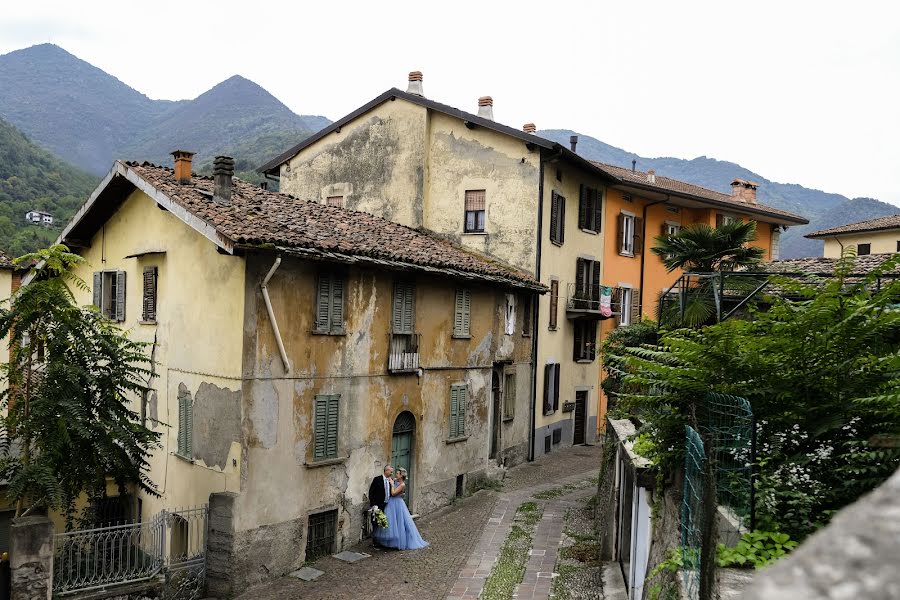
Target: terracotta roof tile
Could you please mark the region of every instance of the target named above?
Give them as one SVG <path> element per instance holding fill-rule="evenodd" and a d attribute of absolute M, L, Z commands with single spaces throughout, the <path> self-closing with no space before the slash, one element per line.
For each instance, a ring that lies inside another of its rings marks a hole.
<path fill-rule="evenodd" d="M 730 195 L 678 180 L 656 175 L 653 183 L 651 183 L 647 172 L 637 171 L 613 165 L 591 161 L 596 166 L 626 183 L 630 182 L 657 188 L 663 192 L 673 192 L 693 197 L 700 200 L 709 200 L 730 205 L 737 211 L 752 211 L 779 217 L 784 217 L 800 223 L 808 223 L 807 219 L 799 215 L 762 204 L 748 204 L 742 201 L 733 199 Z"/>
<path fill-rule="evenodd" d="M 218 232 L 236 244 L 269 245 L 294 249 L 308 249 L 397 262 L 422 267 L 429 267 L 461 272 L 487 280 L 501 280 L 510 285 L 544 290 L 543 286 L 528 273 L 461 248 L 447 241 L 366 213 L 299 199 L 289 195 L 265 190 L 235 178 L 231 203 L 224 205 L 212 199 L 213 181 L 211 177 L 193 176 L 191 185 L 176 184 L 173 169 L 146 163 L 131 163 L 124 164 L 141 178 L 194 215 L 215 227 Z"/>
<path fill-rule="evenodd" d="M 809 257 L 805 258 L 788 259 L 761 263 L 759 267 L 759 271 L 777 273 L 807 273 L 817 275 L 829 275 L 833 274 L 838 258 Z M 858 275 L 867 274 L 887 260 L 897 255 L 888 252 L 887 254 L 870 254 L 857 257 L 853 274 Z M 893 274 L 900 274 L 900 266 L 889 272 Z"/>
<path fill-rule="evenodd" d="M 852 233 L 896 229 L 900 229 L 900 214 L 895 214 L 835 227 L 814 232 L 805 235 L 806 238 L 815 238 L 831 236 L 835 234 Z"/>
<path fill-rule="evenodd" d="M 13 269 L 14 267 L 11 258 L 7 254 L 0 250 L 0 269 Z"/>

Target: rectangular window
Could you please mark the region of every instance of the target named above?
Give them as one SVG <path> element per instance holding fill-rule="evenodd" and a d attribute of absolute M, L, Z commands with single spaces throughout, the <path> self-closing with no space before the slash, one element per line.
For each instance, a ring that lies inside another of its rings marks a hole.
<path fill-rule="evenodd" d="M 858 244 L 858 248 L 857 253 L 859 256 L 871 254 L 871 243 L 865 243 L 863 244 Z"/>
<path fill-rule="evenodd" d="M 465 205 L 464 210 L 465 222 L 464 231 L 467 233 L 483 233 L 485 230 L 485 204 L 486 194 L 485 190 L 467 190 L 465 193 Z"/>
<path fill-rule="evenodd" d="M 329 206 L 339 207 L 343 208 L 344 204 L 344 196 L 330 196 L 326 198 L 326 205 Z"/>
<path fill-rule="evenodd" d="M 533 310 L 532 305 L 532 296 L 529 294 L 522 294 L 521 299 L 522 325 L 522 335 L 527 337 L 531 335 L 532 331 L 532 314 Z"/>
<path fill-rule="evenodd" d="M 665 222 L 663 226 L 663 235 L 671 237 L 672 236 L 676 236 L 680 232 L 681 226 L 680 224 L 671 222 Z"/>
<path fill-rule="evenodd" d="M 415 325 L 415 284 L 411 282 L 405 282 L 397 281 L 394 286 L 392 325 L 392 332 L 396 334 L 413 334 Z"/>
<path fill-rule="evenodd" d="M 560 369 L 559 363 L 549 363 L 545 365 L 544 382 L 544 413 L 549 414 L 555 412 L 559 407 Z"/>
<path fill-rule="evenodd" d="M 314 460 L 323 460 L 336 458 L 338 454 L 338 440 L 339 406 L 340 394 L 332 394 L 328 395 L 315 395 L 314 420 Z"/>
<path fill-rule="evenodd" d="M 564 244 L 565 224 L 565 197 L 561 196 L 557 192 L 553 191 L 551 195 L 550 233 L 550 238 L 553 243 L 560 245 Z"/>
<path fill-rule="evenodd" d="M 597 322 L 592 320 L 580 320 L 575 321 L 574 336 L 574 350 L 573 357 L 575 361 L 593 361 L 596 356 L 596 348 Z"/>
<path fill-rule="evenodd" d="M 557 330 L 558 316 L 557 317 L 558 310 L 558 292 L 559 284 L 558 280 L 551 280 L 550 285 L 550 296 L 549 319 L 548 330 Z"/>
<path fill-rule="evenodd" d="M 508 372 L 504 374 L 503 403 L 503 418 L 506 420 L 513 419 L 515 414 L 516 392 L 516 376 L 515 372 Z"/>
<path fill-rule="evenodd" d="M 573 307 L 577 309 L 588 310 L 599 310 L 600 294 L 600 262 L 582 258 L 576 258 L 576 272 L 574 296 L 572 303 Z"/>
<path fill-rule="evenodd" d="M 738 222 L 740 222 L 738 218 L 732 215 L 718 213 L 716 216 L 716 227 L 718 228 Z"/>
<path fill-rule="evenodd" d="M 619 308 L 620 312 L 617 325 L 624 326 L 630 325 L 632 320 L 632 301 L 634 289 L 629 288 L 620 288 L 619 293 Z"/>
<path fill-rule="evenodd" d="M 319 558 L 332 554 L 335 550 L 335 543 L 337 527 L 337 509 L 320 513 L 311 515 L 310 514 L 308 522 L 308 531 L 305 560 L 311 562 Z"/>
<path fill-rule="evenodd" d="M 506 294 L 506 302 L 505 325 L 504 333 L 507 335 L 513 335 L 516 328 L 516 296 L 513 294 Z"/>
<path fill-rule="evenodd" d="M 143 296 L 142 321 L 147 322 L 156 322 L 157 292 L 158 270 L 156 266 L 144 267 L 143 276 Z"/>
<path fill-rule="evenodd" d="M 344 276 L 339 273 L 322 272 L 318 274 L 316 308 L 314 332 L 324 334 L 344 334 L 344 319 L 343 315 L 344 305 L 344 291 L 345 283 Z"/>
<path fill-rule="evenodd" d="M 111 320 L 121 322 L 125 321 L 126 287 L 126 273 L 122 271 L 102 271 L 93 273 L 93 304 L 99 308 L 102 315 Z"/>
<path fill-rule="evenodd" d="M 464 384 L 455 384 L 451 386 L 449 432 L 449 439 L 455 439 L 465 436 L 465 422 L 467 398 L 467 386 Z"/>
<path fill-rule="evenodd" d="M 192 451 L 192 439 L 193 417 L 192 398 L 190 393 L 178 393 L 179 423 L 177 443 L 177 453 L 182 457 L 190 460 L 193 458 Z"/>
<path fill-rule="evenodd" d="M 642 229 L 642 219 L 638 218 L 633 215 L 621 213 L 618 218 L 618 227 L 619 253 L 628 256 L 633 256 L 641 253 L 641 242 L 640 237 Z"/>
<path fill-rule="evenodd" d="M 456 289 L 454 312 L 454 321 L 453 338 L 470 338 L 470 322 L 471 292 L 467 289 Z"/>
<path fill-rule="evenodd" d="M 602 195 L 599 189 L 592 188 L 582 184 L 580 187 L 579 210 L 579 226 L 581 229 L 593 232 L 600 232 L 602 224 Z"/>

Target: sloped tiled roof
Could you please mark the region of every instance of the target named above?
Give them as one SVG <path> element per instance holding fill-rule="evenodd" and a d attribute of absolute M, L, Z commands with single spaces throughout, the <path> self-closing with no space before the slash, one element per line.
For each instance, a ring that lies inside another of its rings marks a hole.
<path fill-rule="evenodd" d="M 0 251 L 0 269 L 13 269 L 14 267 L 13 263 L 9 256 L 2 251 Z"/>
<path fill-rule="evenodd" d="M 806 238 L 817 238 L 826 237 L 839 234 L 856 233 L 884 230 L 900 229 L 900 214 L 895 214 L 835 227 L 814 232 L 805 235 Z"/>
<path fill-rule="evenodd" d="M 799 273 L 805 273 L 817 275 L 832 275 L 839 258 L 808 257 L 765 262 L 759 264 L 758 269 L 763 272 L 792 274 Z M 897 255 L 888 252 L 887 254 L 871 254 L 856 257 L 853 274 L 858 275 L 867 274 L 887 260 Z M 890 274 L 900 274 L 900 267 L 890 270 Z"/>
<path fill-rule="evenodd" d="M 423 270 L 441 270 L 446 274 L 503 283 L 510 286 L 544 290 L 543 286 L 528 273 L 459 247 L 445 240 L 367 213 L 299 199 L 289 195 L 270 191 L 234 178 L 232 199 L 228 205 L 213 200 L 214 183 L 211 177 L 194 176 L 190 185 L 180 185 L 175 181 L 173 169 L 146 163 L 117 163 L 136 175 L 170 200 L 214 229 L 217 234 L 236 246 L 264 246 L 317 252 L 320 257 L 340 260 L 355 257 Z"/>
<path fill-rule="evenodd" d="M 701 201 L 708 200 L 727 205 L 738 211 L 749 211 L 789 219 L 801 224 L 809 223 L 807 219 L 799 215 L 762 204 L 750 204 L 733 198 L 728 194 L 723 193 L 682 181 L 658 175 L 656 174 L 652 183 L 648 173 L 599 162 L 590 161 L 599 168 L 607 171 L 612 175 L 626 183 L 635 183 L 645 187 L 655 188 L 663 192 L 670 192 L 691 197 Z"/>

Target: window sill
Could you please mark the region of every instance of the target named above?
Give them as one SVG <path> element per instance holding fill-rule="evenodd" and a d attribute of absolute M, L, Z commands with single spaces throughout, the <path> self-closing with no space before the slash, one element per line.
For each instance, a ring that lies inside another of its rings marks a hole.
<path fill-rule="evenodd" d="M 514 421 L 514 416 L 508 416 L 503 418 L 503 422 L 506 423 Z"/>
<path fill-rule="evenodd" d="M 445 439 L 445 444 L 454 444 L 466 441 L 470 437 L 467 435 L 464 436 L 455 438 L 451 438 Z"/>
<path fill-rule="evenodd" d="M 575 362 L 578 364 L 590 364 L 594 362 L 594 360 L 590 359 L 577 359 Z"/>
<path fill-rule="evenodd" d="M 192 464 L 196 463 L 194 459 L 183 455 L 177 452 L 173 452 L 172 454 L 177 458 L 188 463 Z"/>
<path fill-rule="evenodd" d="M 544 412 L 543 414 L 546 418 L 546 416 L 550 416 L 555 414 L 556 410 L 552 410 L 548 412 Z"/>
<path fill-rule="evenodd" d="M 531 336 L 531 334 L 529 333 L 522 333 L 522 337 L 525 338 L 530 338 Z"/>
<path fill-rule="evenodd" d="M 311 333 L 313 335 L 330 336 L 334 336 L 339 337 L 348 335 L 346 331 L 332 332 L 328 331 L 324 331 L 312 330 Z"/>
<path fill-rule="evenodd" d="M 558 247 L 562 247 L 564 243 L 551 240 L 551 243 L 556 246 Z"/>
<path fill-rule="evenodd" d="M 141 325 L 157 325 L 159 321 L 153 320 L 142 320 L 138 322 Z"/>
<path fill-rule="evenodd" d="M 488 232 L 482 231 L 465 231 L 461 233 L 463 234 L 461 235 L 483 236 L 489 235 L 488 234 Z"/>
<path fill-rule="evenodd" d="M 550 331 L 554 332 L 558 330 L 558 327 L 548 327 L 548 331 Z"/>
<path fill-rule="evenodd" d="M 312 469 L 316 468 L 336 465 L 344 463 L 349 457 L 336 457 L 338 458 L 324 459 L 320 460 L 311 462 L 304 463 L 304 466 L 308 469 Z"/>
<path fill-rule="evenodd" d="M 588 234 L 593 235 L 600 235 L 600 231 L 589 230 L 591 229 L 580 228 L 581 231 Z"/>
<path fill-rule="evenodd" d="M 456 339 L 465 340 L 471 339 L 471 335 L 462 335 L 452 334 L 452 339 Z"/>
<path fill-rule="evenodd" d="M 632 253 L 620 251 L 619 254 L 620 256 L 634 258 L 635 255 Z"/>

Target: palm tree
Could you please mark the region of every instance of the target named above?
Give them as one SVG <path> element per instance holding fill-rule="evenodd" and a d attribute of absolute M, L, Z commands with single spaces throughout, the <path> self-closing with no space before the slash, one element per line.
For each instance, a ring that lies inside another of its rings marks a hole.
<path fill-rule="evenodd" d="M 681 326 L 698 327 L 721 319 L 724 312 L 724 305 L 727 299 L 742 298 L 759 284 L 758 278 L 730 277 L 726 291 L 722 273 L 750 267 L 759 263 L 764 255 L 764 249 L 750 245 L 756 238 L 756 225 L 755 221 L 741 222 L 737 221 L 716 227 L 701 223 L 687 226 L 674 235 L 657 237 L 651 251 L 660 257 L 669 272 L 679 269 L 698 275 L 686 279 L 679 288 L 678 303 L 667 297 L 660 297 L 658 321 Z"/>

